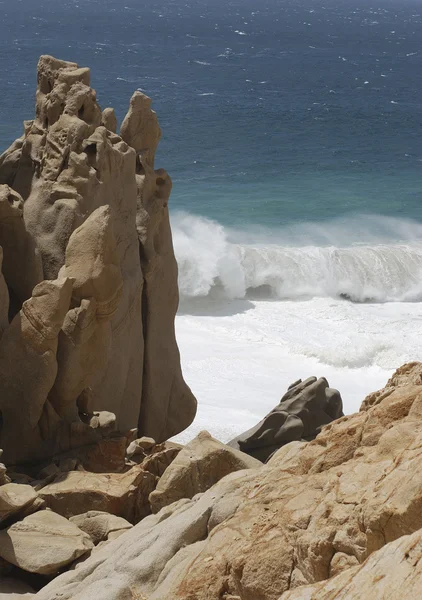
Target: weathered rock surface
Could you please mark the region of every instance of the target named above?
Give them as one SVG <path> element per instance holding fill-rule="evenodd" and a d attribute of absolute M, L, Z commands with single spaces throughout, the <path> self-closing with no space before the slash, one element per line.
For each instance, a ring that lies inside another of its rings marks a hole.
<path fill-rule="evenodd" d="M 73 523 L 80 529 L 89 535 L 95 546 L 99 543 L 113 538 L 116 534 L 132 528 L 132 524 L 120 517 L 105 512 L 97 511 L 89 511 L 89 512 L 69 518 L 69 520 Z"/>
<path fill-rule="evenodd" d="M 155 451 L 148 456 L 145 457 L 142 461 L 142 467 L 154 475 L 159 479 L 174 460 L 181 450 L 183 446 L 170 442 L 166 442 L 155 447 Z M 139 458 L 135 455 L 134 459 Z"/>
<path fill-rule="evenodd" d="M 77 421 L 79 413 L 89 414 L 93 412 L 93 408 L 86 405 L 87 394 L 86 390 L 91 390 L 99 373 L 103 373 L 109 362 L 112 342 L 112 331 L 111 320 L 118 307 L 123 290 L 123 283 L 116 243 L 110 206 L 102 206 L 94 211 L 82 225 L 73 232 L 67 245 L 65 257 L 65 263 L 60 272 L 61 276 L 71 278 L 73 282 L 72 298 L 78 300 L 77 307 L 68 312 L 63 323 L 57 355 L 58 367 L 57 375 L 49 396 L 51 404 L 59 416 L 68 422 Z"/>
<path fill-rule="evenodd" d="M 0 532 L 0 556 L 10 563 L 15 565 L 26 571 L 39 574 L 55 574 L 61 568 L 69 564 L 93 548 L 93 544 L 89 536 L 67 520 L 51 511 L 40 511 L 27 517 L 21 521 Z"/>
<path fill-rule="evenodd" d="M 104 474 L 79 471 L 73 471 L 66 474 L 61 474 L 52 482 L 41 488 L 38 493 L 50 509 L 67 518 L 82 514 L 88 510 L 105 512 L 122 517 L 131 523 L 135 523 L 150 513 L 148 497 L 156 485 L 156 477 L 149 472 L 144 470 L 142 466 L 135 466 L 126 473 L 112 473 Z"/>
<path fill-rule="evenodd" d="M 422 529 L 409 536 L 404 536 L 395 541 L 388 544 L 373 554 L 361 565 L 348 569 L 329 580 L 309 586 L 305 586 L 283 594 L 279 600 L 402 600 L 420 597 L 422 588 Z"/>
<path fill-rule="evenodd" d="M 161 132 L 149 98 L 138 92 L 133 97 L 119 137 L 116 133 L 117 122 L 112 108 L 101 111 L 90 83 L 90 70 L 49 56 L 41 56 L 38 66 L 35 120 L 25 122 L 24 134 L 0 157 L 0 245 L 3 250 L 3 263 L 0 275 L 0 410 L 3 416 L 0 438 L 6 464 L 21 464 L 45 460 L 104 438 L 110 433 L 112 420 L 103 429 L 93 413 L 115 414 L 115 427 L 123 433 L 139 426 L 140 435 L 150 435 L 159 443 L 187 427 L 194 418 L 197 403 L 183 379 L 174 332 L 174 319 L 178 304 L 177 271 L 168 219 L 168 201 L 172 183 L 165 170 L 154 171 L 154 156 Z"/>
<path fill-rule="evenodd" d="M 184 384 L 180 366 L 180 358 L 175 337 L 174 320 L 179 300 L 177 280 L 178 270 L 173 248 L 168 209 L 168 201 L 172 186 L 171 178 L 164 169 L 154 170 L 154 158 L 161 133 L 155 112 L 151 110 L 151 100 L 138 90 L 131 99 L 129 111 L 122 124 L 121 137 L 137 151 L 136 177 L 137 191 L 137 215 L 136 224 L 140 245 L 140 257 L 144 279 L 143 299 L 144 303 L 144 331 L 145 349 L 142 402 L 139 420 L 139 435 L 152 437 L 158 442 L 164 441 L 180 431 L 180 422 L 192 423 L 196 410 L 196 403 L 188 387 Z"/>
<path fill-rule="evenodd" d="M 229 445 L 242 451 L 262 461 L 266 461 L 277 449 L 290 442 L 303 439 L 309 441 L 315 438 L 323 426 L 343 416 L 342 407 L 342 400 L 339 392 L 329 387 L 327 380 L 323 378 L 310 377 L 304 381 L 299 380 L 290 385 L 287 392 L 282 398 L 279 404 L 255 426 L 231 441 Z"/>
<path fill-rule="evenodd" d="M 191 498 L 198 493 L 205 492 L 226 475 L 235 471 L 246 469 L 255 469 L 261 467 L 262 463 L 237 450 L 231 448 L 214 439 L 208 432 L 203 431 L 181 450 L 171 464 L 165 471 L 156 488 L 149 496 L 151 507 L 154 513 L 174 502 L 183 498 Z"/>
<path fill-rule="evenodd" d="M 21 310 L 3 334 L 0 345 L 0 410 L 2 414 L 2 426 L 0 432 L 0 442 L 4 449 L 4 457 L 7 462 L 23 461 L 30 455 L 34 461 L 44 454 L 43 429 L 48 431 L 51 416 L 45 412 L 46 398 L 57 374 L 57 364 L 56 355 L 60 330 L 70 302 L 72 290 L 72 280 L 64 278 L 53 281 L 44 281 L 35 287 L 31 298 L 24 303 Z"/>
<path fill-rule="evenodd" d="M 234 472 L 206 492 L 190 500 L 181 500 L 148 517 L 131 530 L 99 551 L 74 572 L 62 575 L 38 594 L 39 600 L 53 600 L 60 592 L 62 600 L 73 598 L 80 600 L 98 595 L 100 588 L 104 600 L 142 595 L 149 600 L 209 600 L 229 597 L 245 600 L 277 600 L 287 590 L 322 581 L 358 567 L 370 556 L 388 544 L 422 529 L 422 384 L 418 383 L 422 365 L 418 363 L 408 368 L 406 377 L 396 378 L 393 391 L 377 404 L 357 414 L 344 417 L 326 426 L 313 442 L 287 444 L 260 469 Z M 107 590 L 102 587 L 105 576 L 108 583 Z"/>
<path fill-rule="evenodd" d="M 0 523 L 10 517 L 20 512 L 35 502 L 38 497 L 38 495 L 34 489 L 30 485 L 25 485 L 12 483 L 8 483 L 0 487 Z"/>
<path fill-rule="evenodd" d="M 74 571 L 66 573 L 56 579 L 37 594 L 37 599 L 45 600 L 59 597 L 63 600 L 78 599 L 87 599 L 98 595 L 103 600 L 107 600 L 154 597 L 153 592 L 159 581 L 164 580 L 164 574 L 178 568 L 179 558 L 182 566 L 191 553 L 204 545 L 201 541 L 207 536 L 209 523 L 212 518 L 215 525 L 226 515 L 233 511 L 238 504 L 235 494 L 244 472 L 236 472 L 227 476 L 223 482 L 219 482 L 214 488 L 202 496 L 198 495 L 194 500 L 182 500 L 161 510 L 157 515 L 150 515 L 129 531 L 100 549 Z M 161 598 L 174 598 L 170 593 Z M 213 504 L 216 512 L 213 514 Z"/>
<path fill-rule="evenodd" d="M 141 455 L 144 456 L 146 451 L 151 450 L 156 444 L 155 439 L 148 437 L 142 437 L 131 442 L 127 449 L 127 456 L 130 458 L 137 455 Z"/>
<path fill-rule="evenodd" d="M 368 395 L 364 400 L 359 410 L 364 411 L 379 403 L 395 391 L 397 387 L 413 385 L 422 385 L 422 372 L 420 368 L 420 363 L 416 362 L 412 362 L 404 365 L 397 369 L 384 388 Z"/>

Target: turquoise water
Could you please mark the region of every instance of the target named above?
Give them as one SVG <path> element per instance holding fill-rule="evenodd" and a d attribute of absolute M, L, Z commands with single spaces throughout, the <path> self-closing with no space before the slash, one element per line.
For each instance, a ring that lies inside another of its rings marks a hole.
<path fill-rule="evenodd" d="M 171 208 L 211 218 L 238 229 L 253 225 L 281 228 L 306 221 L 323 222 L 352 214 L 377 214 L 422 221 L 422 122 L 422 5 L 415 1 L 379 1 L 371 3 L 355 0 L 253 0 L 174 1 L 106 0 L 0 0 L 1 19 L 0 64 L 2 95 L 0 106 L 0 150 L 20 134 L 22 120 L 33 116 L 36 64 L 39 54 L 48 53 L 92 67 L 92 82 L 102 106 L 114 105 L 121 120 L 132 92 L 139 87 L 152 97 L 164 132 L 157 163 L 166 168 L 175 180 Z"/>

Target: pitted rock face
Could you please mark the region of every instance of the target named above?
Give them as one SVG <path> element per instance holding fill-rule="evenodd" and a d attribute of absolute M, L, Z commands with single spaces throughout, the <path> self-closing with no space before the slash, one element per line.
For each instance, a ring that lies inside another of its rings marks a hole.
<path fill-rule="evenodd" d="M 94 440 L 87 406 L 115 414 L 116 427 L 123 432 L 136 427 L 159 442 L 185 429 L 194 418 L 197 403 L 182 377 L 179 355 L 174 332 L 174 320 L 178 303 L 177 268 L 172 245 L 167 206 L 172 182 L 165 171 L 154 171 L 154 158 L 161 131 L 149 97 L 137 92 L 133 97 L 119 137 L 114 109 L 101 110 L 90 84 L 90 70 L 46 55 L 40 57 L 34 121 L 25 121 L 24 133 L 0 158 L 0 243 L 4 255 L 0 294 L 0 365 L 0 409 L 3 413 L 0 441 L 7 462 L 31 462 Z M 29 442 L 20 448 L 15 436 L 23 422 Z M 59 294 L 66 279 L 66 301 Z M 11 377 L 19 379 L 18 385 L 11 384 Z"/>

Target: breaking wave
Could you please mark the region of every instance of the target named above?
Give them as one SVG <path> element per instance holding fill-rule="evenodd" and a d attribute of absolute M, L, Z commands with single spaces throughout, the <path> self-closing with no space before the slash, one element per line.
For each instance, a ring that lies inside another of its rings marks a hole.
<path fill-rule="evenodd" d="M 175 251 L 179 267 L 179 285 L 181 298 L 216 296 L 230 298 L 269 298 L 289 300 L 317 297 L 340 297 L 356 302 L 422 301 L 422 225 L 413 221 L 372 215 L 332 221 L 327 224 L 308 223 L 277 230 L 261 229 L 242 231 L 229 230 L 213 220 L 185 213 L 177 213 L 172 216 L 172 226 Z"/>

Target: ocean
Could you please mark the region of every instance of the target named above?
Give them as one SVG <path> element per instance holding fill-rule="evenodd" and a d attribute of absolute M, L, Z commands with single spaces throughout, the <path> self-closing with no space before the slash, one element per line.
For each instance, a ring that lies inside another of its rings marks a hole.
<path fill-rule="evenodd" d="M 0 107 L 0 152 L 22 133 L 22 121 L 33 117 L 37 58 L 45 52 L 92 68 L 92 83 L 102 107 L 114 106 L 121 121 L 133 91 L 138 88 L 152 97 L 163 131 L 156 164 L 167 169 L 173 178 L 171 213 L 175 249 L 179 265 L 180 309 L 175 323 L 185 378 L 199 400 L 198 418 L 182 440 L 205 428 L 224 441 L 254 424 L 277 403 L 291 381 L 312 375 L 323 376 L 342 393 L 346 413 L 358 410 L 364 395 L 384 385 L 393 370 L 406 361 L 422 359 L 420 340 L 422 311 L 422 3 L 418 0 L 155 0 L 0 0 L 0 75 L 2 83 Z"/>

